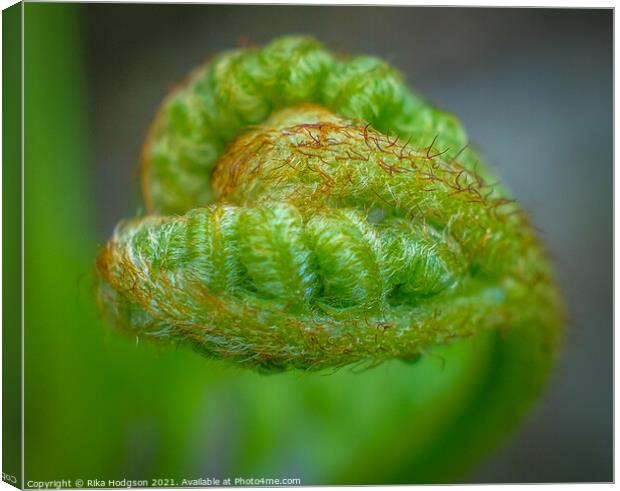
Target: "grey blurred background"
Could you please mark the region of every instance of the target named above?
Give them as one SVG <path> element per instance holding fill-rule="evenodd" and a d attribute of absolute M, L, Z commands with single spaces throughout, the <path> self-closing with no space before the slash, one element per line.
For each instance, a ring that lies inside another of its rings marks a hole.
<path fill-rule="evenodd" d="M 411 85 L 435 104 L 459 115 L 478 148 L 533 216 L 543 238 L 554 257 L 568 306 L 569 328 L 563 358 L 545 394 L 517 434 L 471 475 L 472 482 L 612 481 L 613 404 L 612 393 L 613 344 L 612 339 L 612 129 L 613 23 L 612 10 L 506 9 L 403 7 L 346 7 L 83 4 L 83 36 L 90 96 L 93 149 L 92 187 L 98 206 L 98 229 L 103 243 L 118 220 L 141 209 L 137 163 L 147 128 L 163 96 L 193 68 L 217 52 L 247 43 L 262 44 L 282 34 L 300 33 L 313 35 L 336 51 L 377 55 L 402 70 Z"/>

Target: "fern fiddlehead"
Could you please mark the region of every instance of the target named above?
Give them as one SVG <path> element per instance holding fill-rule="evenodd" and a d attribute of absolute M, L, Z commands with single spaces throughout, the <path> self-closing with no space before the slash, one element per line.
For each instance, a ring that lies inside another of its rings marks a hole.
<path fill-rule="evenodd" d="M 100 305 L 113 322 L 141 336 L 191 345 L 203 354 L 267 371 L 293 369 L 314 370 L 359 363 L 369 366 L 390 358 L 414 360 L 433 347 L 477 336 L 494 336 L 504 365 L 488 394 L 496 394 L 496 400 L 470 420 L 500 413 L 507 427 L 539 390 L 555 354 L 561 323 L 561 303 L 548 259 L 525 214 L 471 148 L 457 118 L 436 109 L 409 90 L 398 73 L 382 61 L 369 57 L 337 58 L 312 39 L 287 36 L 261 49 L 243 49 L 223 54 L 199 70 L 163 103 L 144 148 L 142 175 L 145 200 L 151 215 L 121 222 L 98 260 Z M 502 384 L 508 383 L 519 393 L 511 406 Z M 474 421 L 464 431 L 476 428 Z"/>

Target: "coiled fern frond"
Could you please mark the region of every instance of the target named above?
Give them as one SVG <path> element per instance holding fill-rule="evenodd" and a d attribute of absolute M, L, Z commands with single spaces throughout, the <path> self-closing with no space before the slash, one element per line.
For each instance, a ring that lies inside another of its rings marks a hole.
<path fill-rule="evenodd" d="M 538 395 L 556 357 L 562 322 L 562 306 L 549 260 L 523 210 L 471 148 L 457 118 L 436 109 L 408 89 L 399 73 L 382 61 L 370 57 L 340 58 L 315 41 L 304 37 L 284 37 L 267 46 L 224 53 L 198 70 L 162 104 L 143 151 L 142 184 L 149 215 L 121 222 L 99 257 L 99 304 L 113 323 L 139 336 L 193 347 L 204 355 L 267 372 L 295 369 L 309 371 L 352 365 L 371 367 L 391 358 L 417 365 L 401 367 L 387 381 L 365 373 L 370 398 L 390 397 L 376 417 L 389 417 L 403 427 L 365 445 L 366 459 L 351 483 L 420 482 L 449 482 L 459 476 L 514 426 L 526 407 Z M 404 453 L 396 460 L 404 465 L 389 471 L 383 449 Z M 439 372 L 425 363 L 428 355 L 442 358 L 446 370 Z M 395 395 L 410 383 L 413 398 Z"/>
<path fill-rule="evenodd" d="M 398 71 L 372 57 L 338 58 L 312 39 L 286 36 L 263 48 L 242 49 L 222 54 L 202 68 L 164 101 L 144 147 L 142 182 L 149 215 L 121 222 L 99 257 L 99 302 L 104 314 L 116 325 L 144 338 L 191 346 L 204 355 L 267 372 L 295 369 L 310 371 L 352 365 L 370 367 L 392 358 L 414 363 L 410 375 L 398 371 L 386 407 L 403 423 L 416 429 L 411 436 L 403 426 L 403 442 L 392 438 L 380 448 L 400 448 L 410 456 L 406 472 L 371 472 L 358 483 L 388 482 L 448 482 L 460 474 L 512 428 L 530 402 L 538 395 L 556 356 L 562 321 L 562 305 L 549 259 L 523 210 L 469 146 L 466 135 L 456 117 L 436 109 L 408 89 Z M 447 368 L 443 375 L 416 361 L 428 355 L 440 356 Z M 417 395 L 411 403 L 394 393 L 410 380 Z M 378 390 L 387 383 L 374 381 L 368 390 Z M 386 459 L 373 450 L 371 458 L 383 463 Z"/>
<path fill-rule="evenodd" d="M 160 110 L 144 149 L 143 189 L 151 215 L 121 223 L 99 259 L 101 305 L 116 323 L 143 336 L 191 344 L 204 354 L 263 369 L 319 369 L 361 362 L 372 364 L 390 358 L 414 359 L 428 348 L 491 330 L 506 333 L 522 329 L 535 330 L 531 348 L 542 358 L 551 357 L 558 333 L 560 305 L 548 260 L 525 214 L 470 148 L 458 119 L 432 107 L 408 89 L 399 74 L 382 61 L 368 57 L 338 59 L 312 39 L 287 37 L 262 48 L 227 52 L 193 74 L 189 82 L 170 96 Z"/>

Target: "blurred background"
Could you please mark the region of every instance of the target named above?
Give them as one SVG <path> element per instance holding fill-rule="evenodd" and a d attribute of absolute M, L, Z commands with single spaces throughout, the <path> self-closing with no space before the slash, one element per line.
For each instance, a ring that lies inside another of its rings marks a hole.
<path fill-rule="evenodd" d="M 373 382 L 348 373 L 321 380 L 297 375 L 279 381 L 221 366 L 189 352 L 143 345 L 102 326 L 93 303 L 95 256 L 119 220 L 142 211 L 137 165 L 145 133 L 162 98 L 193 68 L 221 50 L 252 44 L 263 44 L 282 34 L 312 34 L 335 51 L 377 55 L 401 70 L 411 85 L 436 105 L 457 114 L 477 147 L 529 211 L 555 261 L 568 307 L 568 333 L 561 361 L 544 394 L 512 437 L 462 479 L 466 482 L 612 481 L 612 52 L 613 25 L 612 10 L 489 9 L 469 8 L 146 5 L 83 4 L 71 6 L 29 4 L 25 18 L 33 37 L 27 44 L 26 127 L 48 138 L 32 138 L 27 153 L 28 212 L 26 293 L 31 302 L 26 348 L 26 473 L 37 479 L 92 474 L 92 478 L 250 475 L 301 477 L 304 484 L 358 481 L 365 458 L 351 459 L 342 441 L 376 442 L 375 433 L 394 431 L 385 420 L 373 420 L 371 414 L 389 414 L 394 427 L 400 416 L 366 390 Z M 399 367 L 387 366 L 368 374 L 379 382 L 386 372 L 405 383 Z M 341 391 L 344 386 L 364 402 L 364 413 Z M 337 431 L 336 409 L 346 412 L 349 422 Z M 340 471 L 325 474 L 325 461 Z M 62 115 L 62 120 L 51 121 L 50 114 Z M 274 421 L 283 422 L 275 432 Z"/>

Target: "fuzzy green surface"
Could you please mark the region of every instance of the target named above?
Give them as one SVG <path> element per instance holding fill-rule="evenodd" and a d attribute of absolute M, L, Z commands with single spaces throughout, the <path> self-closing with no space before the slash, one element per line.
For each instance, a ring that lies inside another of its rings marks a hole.
<path fill-rule="evenodd" d="M 296 369 L 305 372 L 351 366 L 367 368 L 391 359 L 401 359 L 347 381 L 293 380 L 285 376 L 263 379 L 274 391 L 293 392 L 303 384 L 316 384 L 314 402 L 339 400 L 326 414 L 357 420 L 367 413 L 392 420 L 391 430 L 369 434 L 358 450 L 370 461 L 336 482 L 352 484 L 426 482 L 452 482 L 510 431 L 540 390 L 557 355 L 563 309 L 549 260 L 524 212 L 468 146 L 467 138 L 457 119 L 430 106 L 407 88 L 399 74 L 380 60 L 366 57 L 338 58 L 309 38 L 288 37 L 261 48 L 226 52 L 198 71 L 163 103 L 143 151 L 143 190 L 151 215 L 121 222 L 99 258 L 99 303 L 108 320 L 139 337 L 190 346 L 204 355 L 267 372 Z M 332 467 L 350 458 L 341 438 L 332 437 L 332 446 L 316 445 L 333 458 Z M 352 398 L 346 402 L 327 392 L 333 389 Z M 278 437 L 277 425 L 269 427 L 268 440 Z M 252 463 L 262 451 L 253 448 Z M 346 416 L 337 410 L 349 404 Z M 403 464 L 394 466 L 392 454 Z"/>

